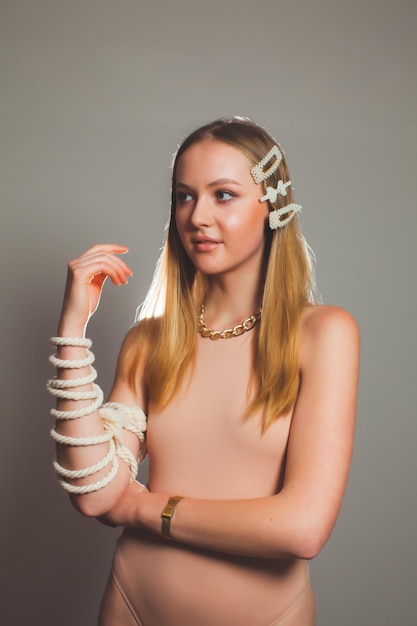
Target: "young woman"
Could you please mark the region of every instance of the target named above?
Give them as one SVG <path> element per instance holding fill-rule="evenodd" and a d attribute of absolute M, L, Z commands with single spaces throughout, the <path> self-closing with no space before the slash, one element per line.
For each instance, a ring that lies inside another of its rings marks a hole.
<path fill-rule="evenodd" d="M 70 263 L 62 313 L 56 338 L 57 354 L 50 358 L 59 371 L 48 387 L 57 398 L 56 425 L 51 434 L 57 443 L 56 469 L 75 506 L 85 515 L 97 517 L 105 523 L 123 526 L 100 614 L 100 626 L 313 626 L 314 599 L 309 580 L 307 561 L 319 552 L 329 537 L 340 509 L 352 453 L 358 373 L 359 333 L 353 317 L 339 308 L 314 304 L 312 272 L 307 248 L 301 232 L 287 164 L 281 149 L 265 130 L 246 119 L 234 118 L 215 121 L 193 132 L 179 148 L 173 164 L 171 217 L 164 250 L 139 320 L 125 338 L 109 403 L 102 405 L 102 390 L 96 385 L 90 341 L 84 338 L 87 322 L 96 309 L 106 277 L 116 285 L 126 283 L 132 272 L 120 256 L 128 250 L 119 245 L 97 245 Z M 149 454 L 149 482 L 146 487 L 135 481 L 137 461 Z"/>

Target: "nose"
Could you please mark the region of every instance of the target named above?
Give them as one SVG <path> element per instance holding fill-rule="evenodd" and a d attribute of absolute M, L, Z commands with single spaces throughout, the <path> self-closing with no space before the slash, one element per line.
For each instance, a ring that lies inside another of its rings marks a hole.
<path fill-rule="evenodd" d="M 214 219 L 211 205 L 209 198 L 199 197 L 195 201 L 192 213 L 190 217 L 191 224 L 196 228 L 203 226 L 209 226 L 213 224 Z"/>

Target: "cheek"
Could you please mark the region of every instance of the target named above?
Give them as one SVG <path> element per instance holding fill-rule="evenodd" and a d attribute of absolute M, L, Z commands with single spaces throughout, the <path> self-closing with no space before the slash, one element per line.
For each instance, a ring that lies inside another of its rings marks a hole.
<path fill-rule="evenodd" d="M 223 217 L 223 227 L 231 231 L 237 231 L 241 230 L 244 224 L 244 220 L 242 220 L 242 214 L 238 212 L 228 214 L 226 217 Z"/>
<path fill-rule="evenodd" d="M 246 234 L 246 236 L 256 238 L 263 237 L 268 217 L 268 210 L 263 203 L 263 205 L 258 204 L 251 207 L 243 219 L 240 220 L 240 230 L 242 231 L 242 235 Z M 239 228 L 239 219 L 235 227 Z"/>
<path fill-rule="evenodd" d="M 229 234 L 229 243 L 233 245 L 234 249 L 239 250 L 243 252 L 258 248 L 265 241 L 265 219 L 262 210 L 258 215 L 252 213 L 243 217 L 244 216 L 237 217 L 233 216 L 227 223 L 227 230 Z"/>

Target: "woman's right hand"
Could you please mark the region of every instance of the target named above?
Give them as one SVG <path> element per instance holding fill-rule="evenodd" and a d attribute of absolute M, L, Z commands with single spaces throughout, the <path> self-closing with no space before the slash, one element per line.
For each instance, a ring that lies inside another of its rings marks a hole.
<path fill-rule="evenodd" d="M 132 271 L 118 255 L 127 253 L 128 247 L 110 244 L 100 244 L 92 247 L 76 259 L 69 262 L 63 305 L 58 330 L 59 336 L 79 336 L 84 334 L 87 323 L 97 309 L 105 280 L 108 276 L 114 285 L 127 284 L 128 278 L 132 275 Z"/>

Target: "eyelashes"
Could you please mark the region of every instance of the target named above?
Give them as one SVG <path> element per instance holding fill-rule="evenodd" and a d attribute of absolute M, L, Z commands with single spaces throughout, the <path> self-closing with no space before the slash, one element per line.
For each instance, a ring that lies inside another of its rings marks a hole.
<path fill-rule="evenodd" d="M 176 199 L 177 203 L 182 204 L 183 204 L 191 200 L 192 199 L 192 195 L 190 193 L 186 192 L 177 192 L 176 195 Z"/>
<path fill-rule="evenodd" d="M 225 203 L 231 200 L 236 197 L 236 193 L 223 189 L 219 189 L 214 192 L 214 195 L 217 201 L 221 203 Z M 176 194 L 176 200 L 178 204 L 184 204 L 193 200 L 193 194 L 189 192 L 183 191 L 178 191 Z"/>
<path fill-rule="evenodd" d="M 231 192 L 226 190 L 217 190 L 215 194 L 217 199 L 222 202 L 226 202 L 229 200 L 233 199 L 236 195 Z"/>

